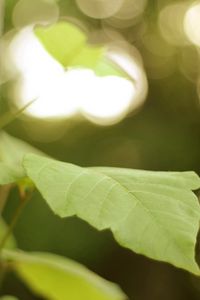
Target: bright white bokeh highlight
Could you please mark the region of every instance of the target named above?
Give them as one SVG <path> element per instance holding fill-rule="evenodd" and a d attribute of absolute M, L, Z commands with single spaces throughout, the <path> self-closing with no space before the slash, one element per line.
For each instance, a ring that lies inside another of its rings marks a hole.
<path fill-rule="evenodd" d="M 13 40 L 10 46 L 10 50 L 16 67 L 18 69 L 20 76 L 14 86 L 14 94 L 17 106 L 25 106 L 29 101 L 36 100 L 26 109 L 26 113 L 39 118 L 52 117 L 62 117 L 74 114 L 78 108 L 73 89 L 76 90 L 72 85 L 74 81 L 74 75 L 71 80 L 70 74 L 64 71 L 63 67 L 47 53 L 33 33 L 32 28 L 26 28 L 21 31 Z"/>
<path fill-rule="evenodd" d="M 193 3 L 188 9 L 185 15 L 184 22 L 184 28 L 187 36 L 190 41 L 194 44 L 198 46 L 200 46 L 200 1 Z"/>
<path fill-rule="evenodd" d="M 94 74 L 91 78 L 91 85 L 86 93 L 85 98 L 82 98 L 82 102 L 81 109 L 84 115 L 93 122 L 98 123 L 102 125 L 106 125 L 109 123 L 115 123 L 125 117 L 128 112 L 134 96 L 135 92 L 135 88 L 131 81 L 115 76 L 108 76 L 100 78 L 96 77 Z"/>
<path fill-rule="evenodd" d="M 10 44 L 9 51 L 13 63 L 18 71 L 19 75 L 11 90 L 11 96 L 14 100 L 16 106 L 21 108 L 29 102 L 35 100 L 31 105 L 26 108 L 25 113 L 36 118 L 61 118 L 81 114 L 91 121 L 101 125 L 109 125 L 117 122 L 124 118 L 127 114 L 144 101 L 147 91 L 147 82 L 145 74 L 141 65 L 137 63 L 129 56 L 125 57 L 124 53 L 109 52 L 108 57 L 120 65 L 129 76 L 131 80 L 116 76 L 106 76 L 98 77 L 92 70 L 86 69 L 71 69 L 65 70 L 52 56 L 48 54 L 34 34 L 31 27 L 26 27 L 19 32 L 14 38 Z"/>

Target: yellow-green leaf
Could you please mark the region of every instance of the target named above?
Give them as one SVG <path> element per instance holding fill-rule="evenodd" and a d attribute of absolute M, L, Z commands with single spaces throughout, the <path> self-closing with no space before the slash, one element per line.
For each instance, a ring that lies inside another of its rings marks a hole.
<path fill-rule="evenodd" d="M 48 253 L 31 253 L 8 251 L 4 251 L 4 258 L 12 262 L 11 267 L 17 272 L 20 277 L 34 293 L 43 297 L 46 299 L 57 300 L 62 300 L 66 299 L 75 300 L 85 299 L 90 300 L 124 300 L 128 298 L 125 295 L 117 285 L 106 280 L 97 275 L 82 265 L 69 259 Z"/>
<path fill-rule="evenodd" d="M 88 44 L 86 34 L 79 28 L 75 25 L 65 21 L 61 21 L 48 27 L 42 27 L 40 26 L 35 28 L 35 33 L 38 38 L 48 53 L 52 55 L 62 66 L 66 68 L 70 67 L 83 68 L 88 68 L 93 69 L 96 74 L 102 76 L 112 75 L 124 77 L 128 77 L 126 73 L 118 66 L 110 61 L 106 56 L 106 47 Z"/>

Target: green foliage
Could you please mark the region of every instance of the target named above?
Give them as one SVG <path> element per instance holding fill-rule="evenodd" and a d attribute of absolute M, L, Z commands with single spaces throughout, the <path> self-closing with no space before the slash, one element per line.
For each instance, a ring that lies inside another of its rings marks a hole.
<path fill-rule="evenodd" d="M 70 67 L 74 66 L 79 67 L 93 67 L 96 63 L 101 57 L 104 51 L 103 47 L 96 47 L 88 46 L 86 42 L 87 38 L 85 34 L 76 26 L 72 24 L 65 22 L 60 22 L 48 27 L 36 27 L 35 32 L 36 35 L 42 43 L 48 52 L 56 59 L 65 67 Z"/>
<path fill-rule="evenodd" d="M 101 76 L 110 75 L 127 78 L 128 79 L 130 79 L 129 75 L 124 71 L 116 64 L 112 61 L 105 57 L 103 57 L 96 65 L 94 69 L 96 75 Z"/>
<path fill-rule="evenodd" d="M 194 172 L 156 172 L 111 168 L 83 168 L 70 164 L 57 161 L 36 155 L 28 154 L 24 160 L 24 166 L 28 176 L 33 182 L 53 211 L 61 217 L 65 217 L 76 215 L 86 221 L 99 230 L 110 228 L 115 237 L 120 244 L 134 251 L 155 259 L 168 262 L 174 265 L 185 269 L 195 274 L 200 274 L 199 269 L 194 259 L 195 251 L 196 238 L 199 227 L 200 209 L 197 199 L 191 191 L 200 187 L 200 179 Z"/>
<path fill-rule="evenodd" d="M 29 253 L 9 251 L 4 251 L 4 258 L 13 263 L 11 265 L 20 277 L 30 288 L 34 292 L 39 295 L 48 299 L 57 300 L 69 299 L 77 300 L 81 299 L 94 300 L 123 300 L 127 298 L 122 291 L 116 285 L 105 280 L 95 274 L 80 264 L 71 260 L 55 255 L 47 253 Z"/>
<path fill-rule="evenodd" d="M 109 60 L 106 56 L 106 48 L 101 46 L 91 45 L 87 43 L 87 35 L 76 26 L 70 23 L 62 21 L 48 27 L 39 27 L 39 26 L 35 28 L 35 33 L 38 38 L 48 52 L 66 68 L 70 67 L 89 68 L 93 69 L 97 75 L 102 76 L 111 75 L 124 77 L 128 77 L 126 73 L 118 66 Z"/>

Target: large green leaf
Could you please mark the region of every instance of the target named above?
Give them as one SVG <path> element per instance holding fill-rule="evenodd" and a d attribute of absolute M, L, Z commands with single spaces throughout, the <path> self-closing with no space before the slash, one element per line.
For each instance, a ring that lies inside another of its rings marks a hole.
<path fill-rule="evenodd" d="M 90 300 L 123 300 L 127 298 L 118 286 L 100 277 L 82 265 L 69 259 L 47 253 L 30 253 L 30 254 L 22 252 L 6 251 L 4 253 L 4 257 L 12 262 L 11 265 L 23 280 L 31 289 L 35 293 L 51 300 L 62 300 L 66 299 L 75 300 L 85 299 Z"/>
<path fill-rule="evenodd" d="M 54 160 L 30 154 L 25 156 L 24 164 L 25 170 L 53 211 L 58 215 L 62 217 L 76 215 L 86 221 L 99 230 L 110 228 L 118 242 L 124 246 L 154 259 L 168 262 L 174 265 L 185 269 L 196 274 L 200 274 L 199 269 L 194 259 L 196 238 L 199 227 L 200 213 L 200 208 L 196 196 L 190 191 L 200 188 L 200 179 L 194 172 L 156 172 L 111 168 L 82 168 L 71 164 L 59 162 Z"/>
<path fill-rule="evenodd" d="M 30 153 L 36 153 L 42 155 L 42 152 L 29 145 L 29 144 L 22 141 L 9 135 L 6 132 L 2 131 L 0 133 L 0 185 L 2 185 L 18 181 L 20 179 L 26 176 L 26 175 L 22 166 L 22 160 L 25 154 Z"/>

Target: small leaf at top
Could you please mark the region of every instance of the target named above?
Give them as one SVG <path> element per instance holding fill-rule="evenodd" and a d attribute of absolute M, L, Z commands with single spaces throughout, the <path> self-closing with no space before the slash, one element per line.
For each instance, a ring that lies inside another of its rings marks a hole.
<path fill-rule="evenodd" d="M 125 295 L 117 285 L 104 279 L 92 272 L 82 265 L 69 259 L 60 256 L 47 253 L 30 253 L 11 251 L 3 251 L 3 258 L 12 262 L 11 266 L 32 291 L 46 299 L 58 300 L 62 300 L 66 299 L 75 300 L 85 299 L 90 300 L 124 300 L 128 298 Z"/>
<path fill-rule="evenodd" d="M 81 52 L 84 47 L 86 43 L 86 35 L 76 26 L 70 23 L 62 21 L 47 27 L 42 27 L 40 26 L 35 28 L 35 33 L 47 51 L 57 60 L 65 67 L 70 66 L 70 62 Z"/>
<path fill-rule="evenodd" d="M 156 172 L 114 168 L 82 168 L 72 164 L 65 163 L 35 155 L 27 154 L 24 160 L 24 166 L 28 176 L 34 183 L 54 213 L 62 217 L 76 215 L 89 223 L 96 228 L 100 230 L 108 228 L 111 229 L 117 241 L 122 245 L 136 252 L 157 260 L 168 262 L 176 266 L 187 270 L 195 274 L 200 275 L 199 267 L 195 261 L 195 246 L 197 233 L 199 229 L 200 211 L 200 207 L 197 198 L 191 191 L 200 188 L 200 179 L 194 172 Z"/>
<path fill-rule="evenodd" d="M 118 66 L 111 62 L 106 56 L 106 48 L 102 46 L 95 45 L 91 45 L 87 43 L 87 37 L 83 31 L 73 24 L 63 21 L 62 21 L 47 27 L 43 27 L 39 26 L 35 28 L 35 33 L 38 38 L 48 53 L 52 55 L 62 66 L 66 68 L 70 67 L 83 68 L 89 68 L 93 70 L 96 74 L 102 76 L 113 75 L 123 77 L 128 77 L 126 73 Z"/>

